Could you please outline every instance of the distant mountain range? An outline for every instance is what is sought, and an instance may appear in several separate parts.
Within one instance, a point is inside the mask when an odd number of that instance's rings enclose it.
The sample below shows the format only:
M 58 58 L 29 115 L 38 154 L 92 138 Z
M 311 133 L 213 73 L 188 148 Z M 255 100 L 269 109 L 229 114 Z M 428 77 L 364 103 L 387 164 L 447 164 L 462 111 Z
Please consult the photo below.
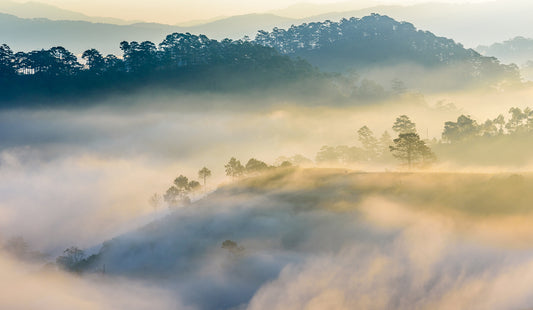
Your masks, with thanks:
M 304 2 L 291 5 L 285 8 L 273 10 L 268 12 L 279 16 L 301 19 L 332 12 L 345 12 L 363 9 L 365 8 L 376 7 L 380 5 L 379 1 L 365 0 L 359 0 L 357 1 L 352 1 L 328 3 L 308 3 Z
M 533 11 L 533 2 L 514 0 L 461 4 L 451 4 L 435 3 L 404 6 L 375 6 L 359 10 L 332 12 L 303 18 L 282 17 L 272 13 L 243 15 L 181 24 L 181 26 L 152 23 L 134 23 L 118 19 L 90 16 L 34 2 L 10 6 L 13 2 L 0 0 L 0 12 L 7 13 L 0 15 L 0 43 L 5 43 L 17 50 L 29 50 L 45 48 L 55 45 L 61 45 L 78 54 L 87 49 L 93 47 L 105 53 L 119 53 L 117 42 L 124 40 L 143 40 L 160 41 L 167 34 L 173 32 L 189 32 L 195 34 L 203 34 L 215 39 L 231 38 L 238 39 L 248 36 L 253 39 L 258 30 L 270 30 L 275 27 L 284 28 L 304 23 L 328 20 L 337 21 L 343 18 L 361 17 L 376 13 L 389 16 L 400 21 L 408 21 L 414 24 L 420 29 L 428 30 L 437 35 L 452 38 L 468 47 L 472 47 L 500 42 L 518 36 L 533 37 L 533 23 L 529 13 Z M 295 16 L 299 8 L 308 7 L 307 12 L 312 13 L 337 8 L 331 5 L 315 5 L 303 4 L 276 11 L 285 16 Z M 339 10 L 347 7 L 338 5 Z M 43 17 L 36 20 L 30 18 Z
M 57 46 L 62 46 L 79 55 L 84 51 L 91 48 L 95 48 L 106 54 L 120 54 L 119 43 L 124 40 L 130 41 L 134 40 L 141 41 L 148 40 L 161 42 L 167 34 L 174 32 L 180 32 L 184 30 L 179 27 L 166 25 L 141 23 L 129 25 L 119 25 L 99 23 L 94 23 L 83 21 L 54 21 L 47 19 L 25 19 L 5 14 L 0 14 L 0 43 L 8 44 L 14 51 L 26 51 L 35 50 Z
M 469 47 L 499 42 L 518 36 L 533 37 L 533 23 L 529 12 L 533 11 L 533 2 L 514 0 L 461 4 L 452 4 L 434 3 L 405 6 L 375 6 L 359 10 L 332 12 L 303 18 L 282 17 L 272 13 L 243 15 L 181 24 L 181 26 L 152 23 L 135 23 L 114 18 L 94 17 L 35 2 L 22 3 L 0 0 L 0 19 L 0 43 L 5 43 L 17 50 L 28 50 L 46 48 L 55 45 L 62 45 L 76 53 L 80 53 L 84 50 L 93 47 L 105 53 L 119 53 L 117 43 L 123 40 L 144 40 L 159 41 L 167 34 L 173 32 L 189 32 L 195 34 L 204 34 L 215 39 L 231 38 L 238 39 L 248 36 L 253 39 L 258 30 L 270 30 L 275 27 L 284 28 L 304 23 L 328 20 L 337 21 L 343 18 L 361 17 L 376 13 L 386 15 L 401 21 L 409 21 L 421 29 L 427 30 L 439 36 L 451 38 Z M 298 9 L 310 13 L 315 13 L 334 8 L 343 9 L 347 5 L 322 5 L 302 4 L 274 12 L 286 16 L 297 16 Z M 369 0 L 366 5 L 373 4 Z
M 7 14 L 14 15 L 21 18 L 44 18 L 52 20 L 61 20 L 84 21 L 99 23 L 107 23 L 121 25 L 125 25 L 135 23 L 140 21 L 131 21 L 108 17 L 99 17 L 89 16 L 82 13 L 64 9 L 48 4 L 37 2 L 24 2 L 24 3 L 5 0 L 0 0 L 0 12 Z

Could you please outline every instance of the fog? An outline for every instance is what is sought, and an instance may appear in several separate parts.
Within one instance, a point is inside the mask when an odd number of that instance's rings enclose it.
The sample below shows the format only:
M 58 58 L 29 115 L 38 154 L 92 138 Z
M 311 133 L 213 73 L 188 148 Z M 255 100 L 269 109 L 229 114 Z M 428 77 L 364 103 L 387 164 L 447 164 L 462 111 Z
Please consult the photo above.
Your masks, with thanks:
M 0 179 L 5 180 L 0 187 L 2 234 L 6 236 L 23 235 L 41 250 L 57 250 L 72 244 L 86 247 L 111 237 L 118 231 L 127 231 L 140 223 L 134 219 L 145 216 L 151 219 L 153 211 L 146 201 L 153 192 L 163 193 L 177 175 L 182 174 L 196 180 L 199 168 L 206 166 L 213 170 L 212 189 L 222 182 L 232 181 L 224 175 L 224 164 L 233 156 L 245 162 L 252 156 L 273 165 L 278 157 L 300 154 L 312 160 L 323 145 L 358 145 L 356 130 L 367 124 L 377 136 L 386 130 L 393 134 L 391 127 L 396 117 L 403 114 L 409 115 L 416 124 L 422 138 L 440 138 L 444 122 L 457 118 L 460 114 L 471 115 L 481 122 L 486 118 L 493 118 L 513 107 L 526 107 L 532 92 L 528 89 L 509 92 L 431 94 L 424 96 L 417 94 L 406 94 L 386 102 L 331 106 L 322 105 L 306 106 L 299 102 L 272 102 L 274 100 L 212 95 L 200 96 L 158 97 L 138 95 L 119 99 L 114 107 L 107 103 L 81 108 L 55 108 L 8 110 L 0 111 Z M 458 170 L 465 167 L 443 158 L 435 168 Z M 372 169 L 396 169 L 397 163 L 393 163 Z M 37 212 L 38 217 L 31 221 L 24 220 Z M 501 170 L 518 169 L 501 164 Z M 370 169 L 361 164 L 351 168 Z M 42 231 L 48 231 L 50 235 L 42 236 Z M 491 163 L 492 168 L 500 165 Z M 487 169 L 486 165 L 477 169 Z
M 188 309 L 163 291 L 151 286 L 129 280 L 125 281 L 120 279 L 104 279 L 96 277 L 84 278 L 36 266 L 27 265 L 16 261 L 8 257 L 0 256 L 0 270 L 2 274 L 2 283 L 0 295 L 0 306 L 5 309 L 120 309 L 146 309 L 150 308 L 163 309 Z
M 312 160 L 323 145 L 360 145 L 356 131 L 366 124 L 378 137 L 391 127 L 398 115 L 410 115 L 423 139 L 440 139 L 445 121 L 454 121 L 461 114 L 470 115 L 480 122 L 508 112 L 509 108 L 530 106 L 531 87 L 423 93 L 413 89 L 385 99 L 332 102 L 330 97 L 315 98 L 313 103 L 280 97 L 220 94 L 140 93 L 106 99 L 92 105 L 2 110 L 0 120 L 0 242 L 21 235 L 31 249 L 49 256 L 36 262 L 20 262 L 4 252 L 0 260 L 0 271 L 7 279 L 0 290 L 0 308 L 22 309 L 34 306 L 32 296 L 48 296 L 38 306 L 42 309 L 149 309 L 229 309 L 300 308 L 441 309 L 458 308 L 481 309 L 532 307 L 533 300 L 529 290 L 533 281 L 529 201 L 507 178 L 516 173 L 525 175 L 518 189 L 531 185 L 530 160 L 500 160 L 489 152 L 478 164 L 446 155 L 430 168 L 428 174 L 381 174 L 385 171 L 402 171 L 398 162 L 341 164 L 337 170 L 296 168 L 233 182 L 224 172 L 224 166 L 232 156 L 244 162 L 253 157 L 274 165 L 279 157 L 300 154 Z M 165 204 L 154 210 L 147 201 L 153 193 L 163 194 L 180 173 L 196 180 L 199 169 L 205 166 L 213 170 L 206 193 L 193 196 L 194 204 L 170 210 Z M 98 256 L 81 275 L 60 271 L 53 264 L 43 267 L 72 245 Z M 235 251 L 222 248 L 224 240 L 234 240 L 243 250 Z M 472 171 L 487 173 L 469 180 Z M 494 193 L 493 199 L 483 199 L 487 190 Z M 458 173 L 443 178 L 446 172 Z
M 406 308 L 445 309 L 456 306 L 475 309 L 512 308 L 527 308 L 533 301 L 529 289 L 533 280 L 530 270 L 533 259 L 531 248 L 531 211 L 522 209 L 518 200 L 502 207 L 504 211 L 495 212 L 483 206 L 481 197 L 474 192 L 474 200 L 469 199 L 468 185 L 472 190 L 488 181 L 505 181 L 510 175 L 477 175 L 393 174 L 346 173 L 341 170 L 310 170 L 291 169 L 278 171 L 260 178 L 251 178 L 220 189 L 206 199 L 178 210 L 167 217 L 135 231 L 106 242 L 97 260 L 89 268 L 87 286 L 95 285 L 91 277 L 101 274 L 101 267 L 105 265 L 105 278 L 107 282 L 118 277 L 161 289 L 163 296 L 171 296 L 174 302 L 196 309 L 230 308 L 255 309 L 273 308 L 348 309 L 359 307 L 374 309 Z M 481 210 L 461 209 L 454 200 L 476 203 Z M 234 240 L 243 249 L 233 251 L 222 246 L 224 240 Z M 498 191 L 491 191 L 491 200 L 508 197 L 505 187 Z M 447 198 L 459 186 L 466 190 L 457 192 L 456 200 Z M 531 185 L 532 179 L 528 175 L 525 186 Z

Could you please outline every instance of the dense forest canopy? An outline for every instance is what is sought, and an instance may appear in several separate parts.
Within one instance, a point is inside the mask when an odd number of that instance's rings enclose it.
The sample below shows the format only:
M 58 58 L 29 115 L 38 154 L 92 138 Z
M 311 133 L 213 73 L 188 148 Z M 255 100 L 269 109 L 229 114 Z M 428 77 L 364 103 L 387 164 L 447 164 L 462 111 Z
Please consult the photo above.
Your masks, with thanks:
M 86 50 L 79 59 L 67 49 L 61 46 L 27 52 L 15 52 L 5 44 L 0 46 L 0 89 L 3 94 L 0 100 L 6 102 L 21 99 L 60 97 L 67 95 L 76 96 L 113 90 L 130 90 L 143 86 L 152 85 L 193 90 L 242 90 L 284 85 L 290 82 L 321 77 L 322 83 L 328 79 L 330 86 L 338 82 L 338 76 L 321 74 L 311 65 L 316 65 L 325 70 L 335 69 L 339 72 L 347 69 L 392 65 L 404 62 L 431 68 L 451 68 L 456 86 L 488 86 L 506 81 L 518 82 L 521 78 L 515 65 L 501 65 L 496 58 L 484 57 L 470 49 L 466 49 L 452 40 L 438 37 L 428 32 L 419 31 L 410 23 L 396 21 L 386 16 L 373 14 L 361 19 L 352 18 L 334 22 L 329 21 L 293 26 L 287 30 L 275 28 L 272 32 L 260 31 L 254 40 L 213 40 L 203 35 L 177 33 L 169 34 L 158 46 L 152 42 L 124 41 L 120 43 L 123 56 L 109 55 L 105 56 L 95 49 Z M 375 95 L 384 92 L 383 87 L 364 79 L 358 97 L 384 97 Z M 314 82 L 308 89 L 316 89 L 319 84 Z
M 105 56 L 95 49 L 85 51 L 80 62 L 76 56 L 62 46 L 28 52 L 14 52 L 5 44 L 0 46 L 0 87 L 3 93 L 1 100 L 5 101 L 31 95 L 62 96 L 66 94 L 77 94 L 110 89 L 130 89 L 149 83 L 196 89 L 224 89 L 236 87 L 256 87 L 260 85 L 280 84 L 288 80 L 317 75 L 316 69 L 304 61 L 281 55 L 275 49 L 258 45 L 244 40 L 235 41 L 228 39 L 220 41 L 212 40 L 202 35 L 174 33 L 167 36 L 165 40 L 158 45 L 149 41 L 139 42 L 121 42 L 122 58 L 111 54 Z
M 307 23 L 291 27 L 287 30 L 275 28 L 270 32 L 260 30 L 255 39 L 258 44 L 275 48 L 283 54 L 302 57 L 323 70 L 340 72 L 353 68 L 361 68 L 378 65 L 392 65 L 406 63 L 417 64 L 428 67 L 451 66 L 457 65 L 462 67 L 459 78 L 465 80 L 479 80 L 488 78 L 492 81 L 500 79 L 519 80 L 519 74 L 515 65 L 502 65 L 496 58 L 483 56 L 471 49 L 467 49 L 450 39 L 436 36 L 430 32 L 418 30 L 409 22 L 399 22 L 387 16 L 373 14 L 360 19 L 356 18 L 344 19 L 338 22 L 331 21 Z

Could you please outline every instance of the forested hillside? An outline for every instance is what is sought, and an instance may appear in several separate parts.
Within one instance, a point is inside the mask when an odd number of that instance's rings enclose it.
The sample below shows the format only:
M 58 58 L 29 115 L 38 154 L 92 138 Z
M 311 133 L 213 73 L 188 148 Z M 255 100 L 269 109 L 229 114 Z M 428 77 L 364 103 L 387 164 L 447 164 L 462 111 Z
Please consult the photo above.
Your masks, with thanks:
M 82 55 L 83 65 L 74 54 L 62 47 L 15 53 L 5 44 L 0 47 L 0 89 L 3 94 L 2 101 L 47 96 L 59 97 L 114 90 L 129 90 L 149 85 L 178 88 L 190 90 L 245 90 L 258 87 L 267 87 L 304 77 L 312 77 L 318 74 L 306 61 L 295 60 L 279 54 L 275 49 L 240 40 L 234 41 L 228 39 L 221 41 L 212 40 L 204 36 L 175 33 L 167 36 L 158 46 L 149 41 L 139 42 L 121 42 L 122 57 L 111 55 L 105 56 L 95 49 L 86 50 Z
M 502 65 L 496 58 L 483 56 L 471 49 L 467 49 L 450 39 L 435 36 L 430 32 L 418 30 L 412 24 L 405 22 L 399 22 L 389 17 L 375 14 L 361 18 L 342 19 L 339 23 L 330 21 L 303 24 L 298 26 L 293 26 L 286 30 L 275 28 L 270 32 L 260 30 L 254 41 L 258 44 L 275 48 L 283 54 L 303 58 L 323 70 L 335 72 L 343 72 L 353 69 L 358 70 L 371 67 L 381 67 L 405 64 L 414 64 L 429 68 L 439 68 L 446 67 L 453 70 L 456 75 L 456 79 L 464 83 L 491 83 L 501 80 L 519 80 L 517 67 Z
M 109 55 L 105 56 L 95 49 L 86 50 L 79 60 L 73 53 L 61 46 L 27 52 L 15 52 L 5 44 L 0 46 L 0 89 L 3 94 L 1 101 L 5 102 L 24 99 L 37 99 L 42 100 L 89 94 L 101 94 L 111 91 L 130 91 L 142 87 L 153 86 L 194 91 L 230 91 L 237 92 L 280 86 L 290 89 L 290 84 L 314 80 L 298 93 L 305 94 L 326 87 L 325 93 L 334 93 L 346 97 L 345 92 L 360 98 L 382 98 L 386 96 L 385 86 L 394 81 L 400 89 L 406 80 L 409 88 L 437 90 L 471 87 L 491 87 L 520 82 L 519 70 L 513 65 L 502 65 L 496 58 L 486 57 L 449 39 L 437 37 L 431 33 L 418 30 L 410 23 L 396 21 L 386 16 L 374 14 L 360 19 L 353 18 L 334 22 L 329 21 L 293 26 L 287 30 L 275 28 L 272 32 L 260 31 L 254 40 L 214 40 L 202 35 L 175 33 L 168 35 L 158 46 L 150 41 L 121 41 L 122 56 Z M 391 71 L 381 74 L 383 80 L 375 79 L 370 74 L 361 81 L 349 78 L 339 82 L 339 73 L 369 71 L 377 68 Z M 331 71 L 337 73 L 325 75 L 316 70 L 313 65 L 324 71 Z M 395 69 L 403 65 L 409 65 L 410 69 Z

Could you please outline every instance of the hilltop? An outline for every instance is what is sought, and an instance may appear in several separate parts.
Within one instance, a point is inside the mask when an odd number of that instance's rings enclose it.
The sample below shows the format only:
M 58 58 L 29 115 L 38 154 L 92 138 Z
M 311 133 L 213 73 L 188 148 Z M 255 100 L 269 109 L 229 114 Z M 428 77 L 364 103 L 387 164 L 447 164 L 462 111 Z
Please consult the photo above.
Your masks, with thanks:
M 212 194 L 189 206 L 178 209 L 167 216 L 138 230 L 118 237 L 104 243 L 99 253 L 79 263 L 77 270 L 85 272 L 101 272 L 104 265 L 106 275 L 134 278 L 168 288 L 189 304 L 201 309 L 228 309 L 247 304 L 261 286 L 277 278 L 286 266 L 303 264 L 311 257 L 328 257 L 329 253 L 337 253 L 347 247 L 372 247 L 378 244 L 386 246 L 400 234 L 404 226 L 423 218 L 430 222 L 443 221 L 454 227 L 458 232 L 483 235 L 484 224 L 495 221 L 504 222 L 516 216 L 531 217 L 531 211 L 527 202 L 533 198 L 521 189 L 533 184 L 533 178 L 514 175 L 493 174 L 415 173 L 367 173 L 330 169 L 310 169 L 284 168 L 261 176 L 249 178 L 220 188 Z M 505 228 L 498 232 L 501 239 L 509 238 L 513 235 Z M 509 204 L 509 197 L 525 194 L 529 196 L 513 200 L 514 204 Z

